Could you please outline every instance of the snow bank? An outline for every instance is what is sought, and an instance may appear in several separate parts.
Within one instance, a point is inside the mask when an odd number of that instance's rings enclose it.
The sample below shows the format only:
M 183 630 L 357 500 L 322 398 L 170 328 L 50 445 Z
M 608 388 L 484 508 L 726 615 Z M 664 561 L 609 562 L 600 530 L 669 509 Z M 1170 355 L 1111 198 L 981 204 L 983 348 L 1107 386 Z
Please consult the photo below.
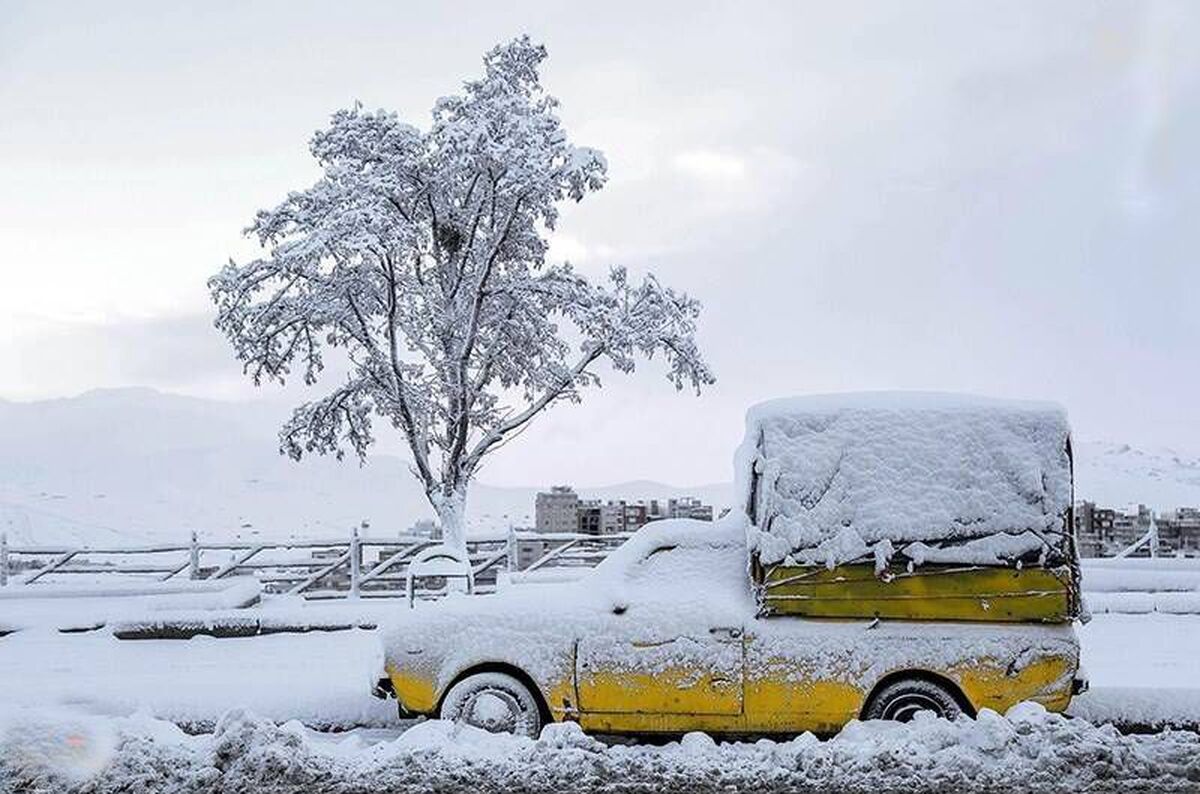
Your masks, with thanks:
M 151 614 L 170 612 L 196 613 L 237 610 L 259 602 L 261 595 L 261 583 L 253 577 L 238 577 L 229 579 L 169 582 L 115 582 L 84 586 L 49 584 L 13 585 L 0 590 L 0 628 L 8 630 L 39 626 L 69 629 L 90 627 L 118 620 L 136 620 Z
M 1071 464 L 1067 451 L 1069 431 L 1065 412 L 1056 405 L 939 394 L 909 393 L 872 393 L 794 398 L 766 402 L 748 411 L 745 439 L 737 455 L 735 500 L 751 514 L 750 544 L 765 563 L 837 564 L 864 557 L 886 542 L 902 553 L 904 544 L 923 542 L 913 550 L 925 561 L 985 563 L 1062 552 L 1069 536 L 1063 517 L 1071 503 Z
M 1113 723 L 1127 729 L 1160 729 L 1166 727 L 1184 728 L 1195 731 L 1200 723 L 1200 689 L 1163 687 L 1128 686 L 1097 688 L 1074 698 L 1069 709 L 1070 715 L 1096 723 Z
M 1088 610 L 1092 615 L 1105 614 L 1143 614 L 1155 612 L 1167 614 L 1190 615 L 1200 614 L 1200 592 L 1098 592 L 1085 594 L 1085 602 Z
M 187 640 L 118 640 L 106 631 L 66 635 L 53 630 L 30 629 L 0 639 L 0 714 L 14 709 L 55 704 L 115 717 L 143 712 L 193 728 L 211 728 L 224 712 L 240 706 L 275 720 L 296 719 L 315 727 L 394 726 L 397 722 L 395 703 L 372 698 L 369 690 L 376 679 L 381 654 L 375 632 L 356 629 L 334 633 L 283 634 L 223 639 L 202 636 Z
M 1085 560 L 1082 565 L 1082 588 L 1087 593 L 1112 592 L 1173 593 L 1200 592 L 1200 567 L 1189 570 L 1174 569 L 1167 566 L 1135 566 L 1121 567 L 1113 565 L 1097 565 L 1098 560 Z
M 34 710 L 10 715 L 0 738 L 0 778 L 17 790 L 87 791 L 96 794 L 140 790 L 167 792 L 255 791 L 264 794 L 322 791 L 465 792 L 664 791 L 905 791 L 909 792 L 1115 790 L 1193 791 L 1200 782 L 1200 735 L 1183 732 L 1133 736 L 1045 712 L 1039 705 L 1021 704 L 1004 716 L 985 710 L 978 719 L 949 722 L 920 716 L 911 724 L 853 722 L 828 742 L 806 734 L 788 742 L 716 743 L 701 733 L 661 746 L 607 745 L 585 735 L 573 724 L 549 725 L 537 740 L 487 733 L 441 722 L 424 722 L 390 742 L 369 745 L 356 735 L 341 741 L 319 739 L 295 723 L 278 726 L 238 710 L 223 716 L 214 734 L 188 737 L 173 726 L 147 718 L 101 719 Z

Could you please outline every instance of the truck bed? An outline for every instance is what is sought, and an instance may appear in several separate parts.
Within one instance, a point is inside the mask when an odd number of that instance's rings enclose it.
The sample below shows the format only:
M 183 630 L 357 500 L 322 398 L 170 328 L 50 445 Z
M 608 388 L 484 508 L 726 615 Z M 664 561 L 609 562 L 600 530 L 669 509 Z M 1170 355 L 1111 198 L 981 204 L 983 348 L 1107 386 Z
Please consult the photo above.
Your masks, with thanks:
M 1078 613 L 1069 568 L 927 565 L 909 571 L 904 568 L 886 570 L 878 576 L 872 564 L 846 564 L 831 569 L 815 566 L 755 566 L 763 613 L 821 618 L 878 618 L 882 619 L 1060 623 L 1070 622 Z

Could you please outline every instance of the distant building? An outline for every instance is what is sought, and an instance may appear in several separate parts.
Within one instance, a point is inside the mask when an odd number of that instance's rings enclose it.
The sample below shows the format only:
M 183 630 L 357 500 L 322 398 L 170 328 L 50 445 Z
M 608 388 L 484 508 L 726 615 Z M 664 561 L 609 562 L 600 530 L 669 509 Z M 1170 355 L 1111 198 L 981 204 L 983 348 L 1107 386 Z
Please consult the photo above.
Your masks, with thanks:
M 629 525 L 629 519 L 631 514 L 626 503 L 622 501 L 587 500 L 579 502 L 578 513 L 578 532 L 591 535 L 605 535 L 631 531 L 641 524 Z M 632 515 L 635 519 L 640 513 L 634 510 Z
M 1113 556 L 1130 547 L 1146 536 L 1151 526 L 1154 514 L 1146 505 L 1140 504 L 1121 510 L 1098 507 L 1092 502 L 1084 501 L 1076 504 L 1074 512 L 1076 536 L 1081 557 Z M 1174 553 L 1175 546 L 1163 543 L 1163 526 L 1161 518 L 1158 522 L 1160 540 L 1158 554 Z M 1134 552 L 1131 556 L 1146 557 L 1150 555 L 1149 543 Z
M 1152 512 L 1144 505 L 1129 506 L 1125 511 L 1114 511 L 1112 535 L 1113 554 L 1131 546 L 1145 536 L 1149 530 L 1152 522 Z M 1150 556 L 1150 550 L 1148 545 L 1137 550 L 1132 556 Z
M 1097 507 L 1093 502 L 1084 501 L 1076 504 L 1074 511 L 1075 530 L 1080 556 L 1085 557 L 1097 557 L 1108 556 L 1117 550 L 1110 550 L 1113 544 L 1112 533 L 1115 516 L 1115 510 Z
M 535 497 L 535 530 L 544 533 L 574 533 L 580 531 L 580 522 L 579 513 L 580 501 L 578 496 L 570 486 L 553 486 L 549 492 L 540 492 Z
M 535 498 L 535 530 L 540 533 L 572 534 L 580 531 L 580 498 L 570 486 L 553 486 L 550 491 L 538 493 Z M 516 567 L 520 570 L 524 570 L 548 551 L 551 545 L 546 542 L 523 540 L 517 544 L 517 560 Z
M 623 503 L 624 509 L 623 525 L 627 531 L 632 531 L 646 524 L 649 520 L 649 514 L 647 506 L 644 502 L 634 502 L 632 503 Z
M 684 518 L 703 521 L 713 521 L 713 507 L 702 503 L 698 498 L 688 497 L 683 497 L 678 499 L 668 499 L 667 506 L 668 518 Z
M 1156 521 L 1159 539 L 1159 553 L 1167 555 L 1182 554 L 1188 556 L 1200 555 L 1200 509 L 1191 507 L 1181 507 L 1174 510 L 1164 512 L 1158 515 Z
M 637 501 L 615 500 L 581 500 L 570 486 L 554 486 L 550 491 L 538 493 L 535 499 L 535 524 L 538 532 L 571 533 L 598 535 L 632 532 L 651 521 L 672 518 L 688 518 L 705 521 L 713 521 L 713 508 L 694 497 L 673 498 L 666 500 Z
M 688 496 L 663 500 L 636 501 L 622 500 L 581 499 L 572 486 L 558 485 L 535 495 L 534 528 L 540 534 L 579 534 L 597 536 L 631 533 L 652 521 L 676 518 L 684 518 L 712 522 L 714 517 L 714 508 L 697 498 Z M 555 541 L 522 539 L 516 544 L 516 568 L 523 571 L 556 546 Z

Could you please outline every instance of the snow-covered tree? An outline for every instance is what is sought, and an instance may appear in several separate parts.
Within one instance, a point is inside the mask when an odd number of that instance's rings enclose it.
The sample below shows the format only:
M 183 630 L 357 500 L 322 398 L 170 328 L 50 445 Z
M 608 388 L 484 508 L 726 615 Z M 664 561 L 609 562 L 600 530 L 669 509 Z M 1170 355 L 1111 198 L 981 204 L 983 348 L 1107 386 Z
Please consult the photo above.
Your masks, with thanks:
M 315 384 L 331 349 L 346 357 L 349 376 L 322 399 L 301 405 L 280 432 L 281 451 L 297 459 L 307 452 L 367 455 L 377 418 L 401 432 L 412 455 L 413 468 L 440 520 L 447 543 L 463 546 L 466 490 L 482 461 L 555 403 L 579 401 L 584 390 L 598 383 L 596 366 L 605 362 L 620 373 L 634 370 L 636 355 L 662 355 L 675 388 L 700 387 L 715 380 L 693 340 L 699 302 L 658 282 L 653 276 L 632 284 L 624 268 L 613 268 L 605 283 L 592 283 L 567 265 L 546 263 L 548 233 L 555 228 L 560 202 L 580 199 L 606 182 L 606 163 L 599 151 L 571 145 L 556 112 L 557 100 L 543 92 L 537 72 L 546 50 L 524 36 L 487 53 L 483 78 L 466 82 L 461 94 L 437 100 L 428 132 L 404 123 L 394 113 L 353 108 L 336 112 L 328 128 L 314 134 L 309 148 L 324 172 L 317 182 L 258 215 L 247 231 L 264 247 L 264 257 L 242 264 L 230 263 L 208 282 L 218 311 L 216 323 L 256 384 L 300 373 L 307 384 Z

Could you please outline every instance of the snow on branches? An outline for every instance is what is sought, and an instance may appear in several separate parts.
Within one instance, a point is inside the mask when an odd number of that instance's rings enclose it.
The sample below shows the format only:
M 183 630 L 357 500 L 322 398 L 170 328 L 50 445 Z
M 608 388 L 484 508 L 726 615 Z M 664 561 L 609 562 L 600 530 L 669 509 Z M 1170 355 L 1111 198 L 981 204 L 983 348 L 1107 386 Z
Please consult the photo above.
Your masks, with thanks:
M 547 233 L 555 228 L 560 201 L 580 199 L 605 185 L 607 163 L 598 151 L 570 144 L 556 112 L 557 100 L 543 92 L 537 72 L 546 50 L 524 36 L 487 53 L 483 78 L 466 82 L 462 94 L 437 100 L 427 133 L 404 123 L 393 113 L 355 107 L 334 113 L 329 127 L 315 134 L 309 147 L 324 173 L 315 184 L 258 213 L 249 230 L 268 254 L 245 264 L 228 263 L 209 283 L 221 329 L 254 382 L 283 381 L 297 370 L 308 384 L 316 383 L 330 348 L 345 354 L 351 375 L 325 398 L 300 406 L 281 432 L 281 451 L 297 459 L 306 453 L 365 455 L 373 440 L 373 420 L 381 418 L 402 433 L 413 456 L 413 468 L 441 519 L 448 542 L 463 542 L 462 512 L 468 483 L 484 458 L 555 402 L 580 401 L 583 389 L 597 383 L 594 365 L 605 360 L 617 371 L 631 372 L 637 355 L 662 355 L 675 388 L 699 388 L 714 380 L 694 341 L 699 302 L 650 278 L 633 285 L 622 267 L 613 269 L 606 283 L 592 283 L 565 264 L 547 264 Z

